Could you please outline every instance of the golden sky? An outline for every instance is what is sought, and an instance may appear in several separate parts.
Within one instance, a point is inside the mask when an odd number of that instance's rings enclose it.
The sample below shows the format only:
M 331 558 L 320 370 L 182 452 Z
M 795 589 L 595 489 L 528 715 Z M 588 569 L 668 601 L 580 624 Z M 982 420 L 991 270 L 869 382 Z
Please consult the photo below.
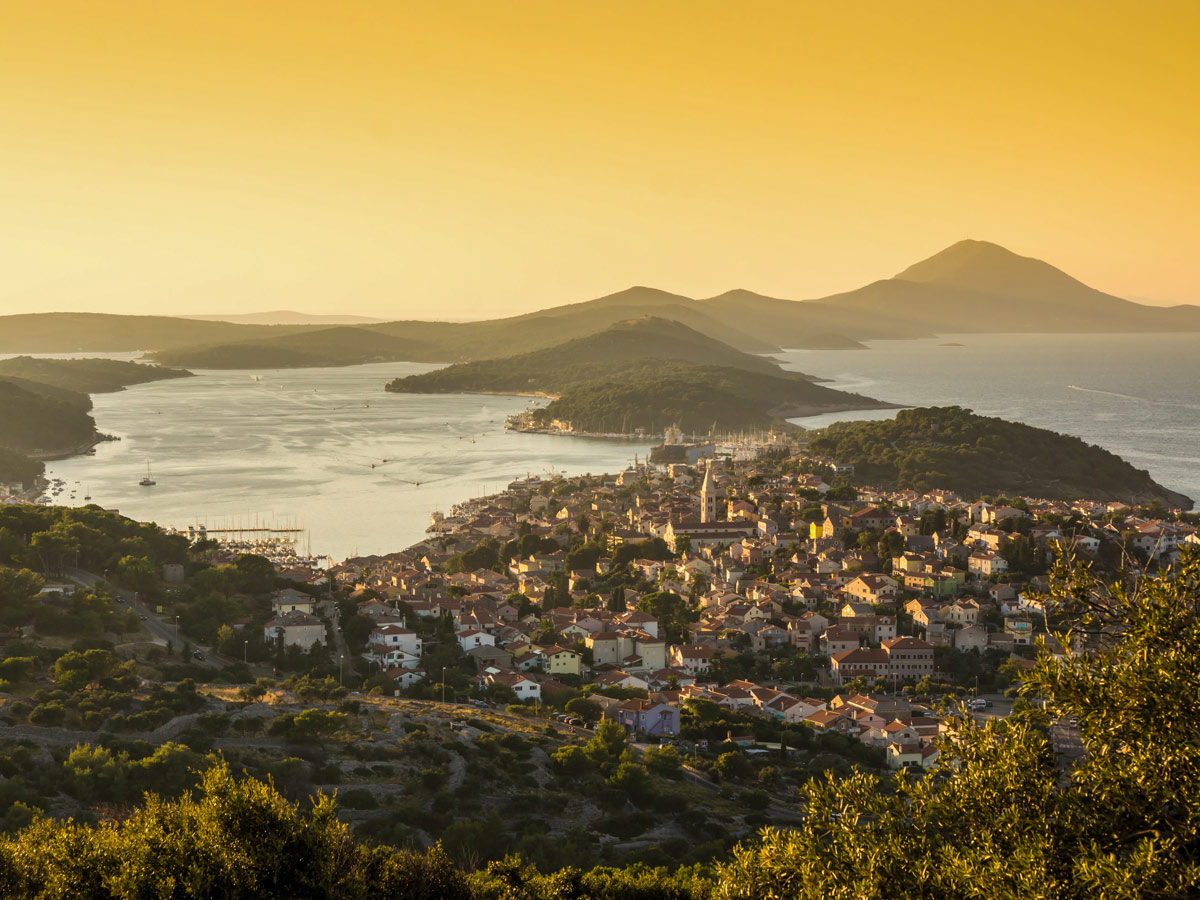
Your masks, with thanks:
M 1200 5 L 1196 2 L 831 0 L 432 0 L 425 2 L 346 0 L 1 0 L 0 5 L 0 313 L 58 310 L 201 313 L 285 308 L 406 318 L 496 315 L 589 298 L 641 283 L 702 297 L 739 287 L 791 298 L 816 297 L 885 277 L 963 237 L 986 239 L 1046 260 L 1104 291 L 1161 302 L 1200 302 Z

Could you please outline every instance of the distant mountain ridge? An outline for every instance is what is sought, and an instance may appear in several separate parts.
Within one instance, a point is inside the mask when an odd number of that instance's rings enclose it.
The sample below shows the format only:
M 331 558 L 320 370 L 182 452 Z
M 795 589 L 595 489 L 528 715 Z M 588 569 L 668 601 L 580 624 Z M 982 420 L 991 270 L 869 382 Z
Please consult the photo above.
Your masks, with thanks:
M 345 365 L 368 361 L 399 360 L 450 362 L 502 357 L 556 345 L 600 331 L 620 321 L 651 316 L 673 320 L 746 353 L 768 353 L 781 349 L 857 347 L 865 340 L 921 338 L 941 333 L 1200 332 L 1200 306 L 1155 307 L 1136 303 L 1093 289 L 1044 261 L 1018 255 L 989 241 L 963 240 L 903 270 L 894 277 L 831 296 L 799 301 L 771 297 L 740 289 L 699 300 L 639 285 L 607 296 L 498 319 L 470 322 L 422 321 L 362 322 L 331 327 L 326 323 L 271 325 L 186 318 L 113 316 L 67 313 L 0 317 L 0 352 L 18 353 L 93 350 L 158 351 L 160 360 L 183 366 L 228 368 Z M 269 318 L 283 313 L 263 313 L 240 318 Z
M 298 312 L 291 310 L 274 310 L 263 312 L 236 314 L 193 314 L 180 317 L 194 320 L 223 322 L 241 324 L 274 325 L 351 325 L 381 323 L 388 320 L 381 318 L 356 315 L 328 314 L 311 314 Z

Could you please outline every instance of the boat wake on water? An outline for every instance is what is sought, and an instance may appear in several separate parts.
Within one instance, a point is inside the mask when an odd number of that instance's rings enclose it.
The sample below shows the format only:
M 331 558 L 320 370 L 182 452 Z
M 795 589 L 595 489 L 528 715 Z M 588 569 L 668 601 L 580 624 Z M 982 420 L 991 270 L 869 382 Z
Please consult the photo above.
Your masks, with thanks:
M 1066 386 L 1069 389 L 1087 393 L 1091 393 L 1115 397 L 1132 401 L 1153 403 L 1160 402 L 1149 398 L 1139 397 L 1111 391 L 1083 387 L 1071 384 Z

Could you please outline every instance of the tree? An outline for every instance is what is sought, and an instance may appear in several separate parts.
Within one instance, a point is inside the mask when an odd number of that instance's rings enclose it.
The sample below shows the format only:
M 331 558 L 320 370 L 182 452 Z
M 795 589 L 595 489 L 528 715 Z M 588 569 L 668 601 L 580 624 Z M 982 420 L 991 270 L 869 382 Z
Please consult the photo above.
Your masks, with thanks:
M 614 588 L 606 605 L 607 611 L 617 613 L 626 611 L 627 607 L 625 596 L 625 588 L 619 585 Z
M 156 572 L 153 563 L 145 556 L 126 555 L 120 559 L 117 566 L 117 573 L 122 583 L 133 590 L 145 593 L 150 591 L 155 587 L 156 579 Z
M 1087 569 L 1058 564 L 1047 604 L 1062 628 L 1059 641 L 1070 650 L 1062 662 L 1043 654 L 1021 684 L 1022 698 L 1043 703 L 1014 706 L 1014 715 L 979 726 L 967 715 L 946 720 L 954 727 L 942 744 L 935 778 L 914 779 L 901 772 L 893 792 L 881 790 L 877 778 L 860 773 L 842 781 L 813 781 L 801 791 L 806 818 L 788 832 L 765 830 L 759 844 L 742 846 L 720 870 L 716 898 L 884 897 L 886 886 L 903 885 L 908 896 L 947 898 L 1123 898 L 1191 896 L 1200 880 L 1200 717 L 1195 714 L 1195 685 L 1200 675 L 1200 553 L 1185 551 L 1178 569 L 1162 575 L 1102 586 Z
M 603 711 L 597 703 L 584 697 L 576 697 L 565 704 L 564 711 L 576 716 L 588 723 L 598 722 L 602 717 Z
M 241 554 L 236 559 L 234 564 L 241 578 L 240 588 L 247 593 L 254 594 L 262 594 L 270 592 L 275 587 L 276 571 L 274 566 L 267 558 L 254 554 Z
M 602 766 L 617 760 L 625 750 L 627 741 L 624 729 L 618 724 L 611 720 L 604 720 L 597 725 L 593 736 L 584 749 L 587 756 L 593 763 Z
M 52 674 L 57 685 L 65 690 L 76 691 L 101 678 L 116 673 L 123 664 L 122 660 L 108 650 L 92 649 L 84 652 L 70 651 L 57 659 L 52 668 Z
M 321 897 L 330 900 L 469 900 L 475 895 L 467 878 L 438 847 L 426 854 L 372 847 L 355 841 L 349 826 L 337 820 L 334 800 L 321 794 L 302 806 L 289 802 L 269 785 L 254 779 L 237 780 L 223 763 L 203 773 L 197 795 L 169 801 L 152 798 L 131 815 L 91 825 L 38 818 L 20 835 L 0 839 L 0 896 L 58 898 L 193 896 L 238 898 L 277 897 Z

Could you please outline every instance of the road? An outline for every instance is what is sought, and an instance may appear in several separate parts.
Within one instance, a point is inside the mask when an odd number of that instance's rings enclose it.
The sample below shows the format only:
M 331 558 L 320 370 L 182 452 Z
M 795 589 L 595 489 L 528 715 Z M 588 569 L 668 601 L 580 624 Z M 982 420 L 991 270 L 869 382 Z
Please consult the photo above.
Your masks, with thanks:
M 353 658 L 343 635 L 340 618 L 340 611 L 336 603 L 329 601 L 323 601 L 331 621 L 334 638 L 335 650 L 339 657 L 339 677 L 343 679 L 346 670 L 352 671 Z
M 221 659 L 208 648 L 203 647 L 177 633 L 175 623 L 167 624 L 160 619 L 143 603 L 138 599 L 138 595 L 134 592 L 106 583 L 108 591 L 139 615 L 145 628 L 151 635 L 181 651 L 185 642 L 202 651 L 204 655 L 203 659 L 192 658 L 190 662 L 211 668 L 219 668 L 230 663 Z M 64 574 L 76 582 L 93 589 L 103 579 L 98 575 L 79 569 L 64 569 Z
M 1013 699 L 1005 697 L 1001 694 L 980 694 L 982 698 L 992 701 L 992 706 L 980 711 L 971 713 L 977 724 L 986 724 L 988 719 L 997 717 L 1001 718 L 1006 717 L 1012 712 Z

